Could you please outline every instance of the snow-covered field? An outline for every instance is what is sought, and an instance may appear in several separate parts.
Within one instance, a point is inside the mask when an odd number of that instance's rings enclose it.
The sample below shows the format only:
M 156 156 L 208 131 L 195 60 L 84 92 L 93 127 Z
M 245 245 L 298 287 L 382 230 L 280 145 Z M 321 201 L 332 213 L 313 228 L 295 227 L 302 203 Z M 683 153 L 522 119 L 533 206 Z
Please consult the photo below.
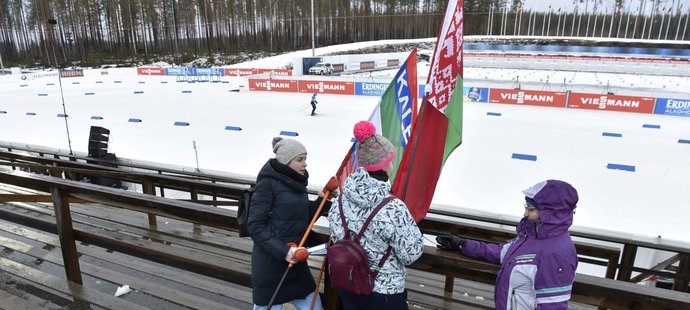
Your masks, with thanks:
M 690 177 L 690 145 L 678 143 L 678 139 L 690 139 L 690 118 L 684 117 L 493 104 L 466 103 L 465 107 L 464 142 L 449 159 L 444 169 L 435 194 L 433 208 L 468 209 L 489 214 L 518 218 L 522 213 L 523 197 L 520 190 L 549 177 L 571 182 L 578 190 L 581 198 L 575 219 L 575 228 L 614 231 L 624 235 L 675 240 L 690 242 L 686 227 L 690 212 L 690 192 L 686 188 Z M 379 98 L 362 96 L 319 95 L 318 117 L 310 117 L 309 94 L 257 92 L 229 92 L 246 83 L 244 78 L 222 77 L 224 83 L 177 83 L 174 77 L 136 76 L 136 69 L 110 69 L 108 75 L 101 75 L 100 70 L 86 70 L 86 77 L 62 79 L 72 145 L 75 152 L 87 153 L 89 126 L 96 125 L 112 130 L 109 151 L 121 157 L 195 168 L 196 162 L 193 140 L 197 147 L 199 168 L 204 171 L 220 171 L 254 176 L 265 161 L 272 156 L 270 140 L 283 130 L 299 132 L 298 139 L 307 146 L 311 186 L 319 187 L 335 172 L 350 144 L 352 126 L 358 121 L 368 118 Z M 68 146 L 64 118 L 56 117 L 63 112 L 58 78 L 53 76 L 24 82 L 16 76 L 0 76 L 0 118 L 0 141 L 47 146 L 66 150 Z M 237 65 L 244 68 L 280 66 L 300 53 Z M 658 77 L 643 75 L 625 76 L 626 83 L 653 84 Z M 608 163 L 636 165 L 636 172 L 606 169 Z M 516 72 L 492 69 L 483 71 L 489 80 Z M 513 152 L 538 155 L 537 162 L 511 159 Z M 576 75 L 582 81 L 597 81 L 592 73 L 581 72 Z M 622 132 L 622 138 L 604 137 L 601 132 Z M 339 46 L 317 49 L 318 54 L 345 48 Z M 530 77 L 545 79 L 538 71 L 530 71 Z M 642 128 L 644 123 L 660 125 L 659 129 Z M 227 131 L 225 126 L 239 126 L 243 131 Z M 172 126 L 176 121 L 188 122 L 190 126 Z M 488 116 L 487 112 L 501 113 L 500 117 Z M 142 119 L 140 123 L 128 122 L 130 118 Z M 419 75 L 425 76 L 424 67 L 422 62 Z M 311 50 L 299 52 L 310 57 Z M 93 120 L 91 116 L 102 116 L 102 120 Z M 376 78 L 385 80 L 387 72 Z

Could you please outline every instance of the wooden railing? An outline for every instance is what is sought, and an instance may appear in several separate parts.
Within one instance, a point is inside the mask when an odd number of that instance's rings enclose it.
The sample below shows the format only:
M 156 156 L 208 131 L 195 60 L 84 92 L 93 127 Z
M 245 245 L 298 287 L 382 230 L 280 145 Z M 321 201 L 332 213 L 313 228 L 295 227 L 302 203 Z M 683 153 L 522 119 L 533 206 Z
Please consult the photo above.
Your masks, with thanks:
M 45 171 L 54 176 L 72 176 L 76 174 L 91 174 L 107 176 L 142 185 L 145 193 L 137 193 L 60 178 L 14 171 L 0 173 L 0 183 L 8 184 L 50 193 L 49 200 L 48 196 L 2 195 L 0 201 L 27 201 L 31 199 L 54 202 L 57 224 L 33 223 L 31 218 L 25 218 L 0 210 L 3 219 L 31 225 L 60 234 L 67 276 L 70 281 L 80 283 L 77 254 L 72 245 L 77 240 L 116 249 L 142 257 L 165 257 L 166 262 L 248 285 L 246 271 L 200 263 L 183 257 L 171 257 L 154 249 L 138 248 L 92 232 L 73 230 L 68 205 L 75 202 L 92 202 L 142 212 L 149 216 L 149 226 L 156 227 L 155 215 L 178 219 L 201 225 L 236 231 L 235 211 L 208 206 L 232 203 L 242 189 L 253 184 L 242 179 L 131 164 L 126 169 L 100 166 L 86 163 L 87 158 L 52 154 L 47 157 L 25 155 L 9 152 L 0 152 L 0 164 L 19 170 Z M 607 266 L 606 278 L 578 274 L 573 289 L 573 301 L 600 307 L 617 308 L 637 307 L 690 308 L 690 294 L 629 283 L 632 272 L 673 276 L 675 290 L 682 291 L 688 282 L 688 255 L 690 249 L 679 245 L 660 244 L 612 236 L 573 231 L 572 235 L 592 242 L 577 242 L 577 247 L 581 262 L 593 263 Z M 423 257 L 410 267 L 447 276 L 446 287 L 450 292 L 455 277 L 484 283 L 493 284 L 498 266 L 426 246 Z M 473 214 L 434 210 L 419 226 L 427 234 L 446 233 L 462 234 L 468 237 L 498 242 L 511 238 L 513 234 L 509 231 L 466 222 L 461 219 L 484 223 L 515 226 L 514 222 Z M 640 268 L 633 265 L 638 247 L 675 252 L 681 264 L 672 273 L 661 268 Z M 162 194 L 166 188 L 189 192 L 192 202 L 169 199 L 154 195 L 156 186 Z M 620 245 L 624 250 L 619 258 L 620 248 L 598 245 L 597 240 Z M 316 231 L 323 240 L 327 240 L 327 228 L 321 228 Z M 212 200 L 199 199 L 200 195 L 208 195 Z M 612 280 L 617 273 L 617 280 Z

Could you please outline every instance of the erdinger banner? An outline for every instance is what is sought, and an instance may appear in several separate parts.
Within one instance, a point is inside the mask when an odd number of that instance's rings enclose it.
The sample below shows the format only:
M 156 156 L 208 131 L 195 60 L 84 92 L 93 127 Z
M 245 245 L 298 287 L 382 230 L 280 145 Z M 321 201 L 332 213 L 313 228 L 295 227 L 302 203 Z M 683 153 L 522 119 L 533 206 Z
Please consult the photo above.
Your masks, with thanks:
M 656 105 L 654 113 L 656 114 L 673 115 L 690 117 L 690 99 L 683 99 L 661 98 L 657 98 Z
M 382 96 L 386 90 L 389 86 L 389 83 L 380 83 L 360 82 L 356 82 L 355 86 L 355 95 L 376 96 Z
M 492 103 L 513 104 L 537 106 L 560 107 L 565 107 L 566 99 L 566 92 L 560 92 L 540 91 L 532 90 L 508 89 L 491 88 L 489 94 L 489 102 Z
M 654 98 L 650 97 L 623 96 L 619 95 L 596 94 L 578 93 L 571 93 L 568 105 L 568 108 L 599 110 L 604 110 L 641 113 L 652 113 L 654 108 Z
M 327 81 L 299 80 L 299 92 L 308 93 L 321 93 L 332 94 L 353 95 L 355 92 L 354 82 Z
M 165 68 L 155 67 L 138 67 L 137 70 L 137 74 L 140 75 L 155 75 L 159 76 L 166 75 L 166 71 Z
M 293 80 L 262 79 L 249 79 L 248 82 L 250 91 L 263 91 L 286 92 L 297 92 L 297 81 Z

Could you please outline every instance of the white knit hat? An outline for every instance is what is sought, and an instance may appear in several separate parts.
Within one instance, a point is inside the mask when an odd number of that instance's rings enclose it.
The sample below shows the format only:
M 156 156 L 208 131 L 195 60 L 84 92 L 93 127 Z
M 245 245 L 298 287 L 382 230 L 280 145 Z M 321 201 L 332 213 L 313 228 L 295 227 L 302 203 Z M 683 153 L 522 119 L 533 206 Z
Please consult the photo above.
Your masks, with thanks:
M 273 151 L 276 155 L 275 157 L 279 163 L 286 165 L 293 159 L 298 156 L 307 153 L 306 147 L 297 140 L 289 139 L 284 139 L 281 137 L 274 137 L 272 141 Z

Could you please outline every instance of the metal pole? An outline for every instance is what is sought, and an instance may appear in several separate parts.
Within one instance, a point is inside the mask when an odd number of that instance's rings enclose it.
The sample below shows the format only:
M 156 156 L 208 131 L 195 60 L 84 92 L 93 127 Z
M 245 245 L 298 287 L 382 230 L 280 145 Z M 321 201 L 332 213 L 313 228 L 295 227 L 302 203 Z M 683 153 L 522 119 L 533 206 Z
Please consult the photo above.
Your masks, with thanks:
M 312 46 L 312 57 L 316 56 L 315 55 L 315 30 L 314 11 L 314 0 L 311 0 L 311 26 Z
M 2 75 L 4 75 L 5 74 L 4 67 L 2 59 L 1 51 L 0 53 L 0 71 L 2 71 Z

